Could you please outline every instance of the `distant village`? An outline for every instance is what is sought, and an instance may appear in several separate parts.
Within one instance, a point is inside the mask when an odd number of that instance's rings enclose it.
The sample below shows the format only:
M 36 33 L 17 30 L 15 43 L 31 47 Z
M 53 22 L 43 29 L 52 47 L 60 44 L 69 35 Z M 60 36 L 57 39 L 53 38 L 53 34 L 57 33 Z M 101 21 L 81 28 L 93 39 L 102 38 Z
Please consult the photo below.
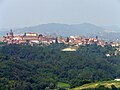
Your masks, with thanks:
M 75 50 L 79 47 L 77 46 L 84 45 L 96 45 L 104 47 L 106 45 L 111 45 L 113 47 L 118 47 L 116 48 L 119 52 L 120 51 L 120 47 L 119 49 L 120 44 L 117 42 L 106 42 L 103 40 L 98 40 L 100 39 L 96 36 L 95 38 L 90 38 L 79 36 L 71 36 L 66 38 L 62 37 L 57 37 L 47 36 L 33 32 L 27 32 L 22 35 L 14 35 L 13 31 L 11 29 L 9 33 L 6 33 L 6 35 L 0 38 L 0 42 L 2 42 L 8 44 L 26 44 L 24 45 L 28 44 L 32 46 L 37 45 L 49 45 L 53 43 L 62 43 L 72 45 L 72 47 L 69 47 L 62 50 L 63 51 L 77 51 Z

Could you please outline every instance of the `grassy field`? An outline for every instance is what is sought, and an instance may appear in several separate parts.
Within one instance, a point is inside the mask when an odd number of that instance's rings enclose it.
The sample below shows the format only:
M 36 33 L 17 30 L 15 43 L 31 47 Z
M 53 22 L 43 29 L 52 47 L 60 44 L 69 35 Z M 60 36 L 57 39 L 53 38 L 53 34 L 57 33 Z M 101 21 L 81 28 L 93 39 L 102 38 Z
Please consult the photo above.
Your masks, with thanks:
M 70 85 L 62 82 L 58 82 L 57 87 L 60 88 L 66 88 L 66 89 L 70 88 Z
M 120 88 L 120 81 L 116 81 L 112 80 L 113 81 L 104 81 L 93 83 L 83 85 L 72 89 L 70 90 L 80 90 L 89 88 L 93 88 L 97 87 L 101 85 L 105 85 L 103 86 L 107 87 L 111 89 L 111 85 L 113 85 L 117 88 Z

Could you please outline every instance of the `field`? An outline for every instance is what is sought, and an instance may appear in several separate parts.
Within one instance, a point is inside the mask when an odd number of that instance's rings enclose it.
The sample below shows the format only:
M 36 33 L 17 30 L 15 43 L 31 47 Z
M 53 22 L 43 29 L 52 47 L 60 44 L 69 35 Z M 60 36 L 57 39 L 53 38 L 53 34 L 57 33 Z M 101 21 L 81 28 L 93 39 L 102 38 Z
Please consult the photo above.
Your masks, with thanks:
M 120 88 L 120 81 L 116 81 L 112 80 L 113 81 L 104 81 L 93 83 L 83 85 L 72 89 L 70 90 L 80 90 L 89 88 L 93 88 L 93 89 L 100 86 L 103 86 L 111 89 L 112 87 L 110 86 L 114 85 L 116 88 Z
M 58 81 L 57 87 L 60 88 L 66 88 L 66 89 L 70 87 L 70 85 L 65 83 L 59 82 Z

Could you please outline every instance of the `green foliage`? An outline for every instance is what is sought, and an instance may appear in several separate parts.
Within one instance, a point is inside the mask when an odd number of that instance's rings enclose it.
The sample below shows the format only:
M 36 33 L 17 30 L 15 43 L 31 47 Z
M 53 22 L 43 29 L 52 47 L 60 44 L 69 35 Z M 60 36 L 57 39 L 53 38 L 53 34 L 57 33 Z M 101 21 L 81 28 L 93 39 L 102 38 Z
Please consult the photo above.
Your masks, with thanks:
M 6 42 L 0 42 L 0 47 L 2 45 L 6 45 L 8 43 Z
M 63 85 L 71 85 L 68 87 L 74 87 L 88 83 L 97 81 L 102 80 L 107 80 L 115 78 L 120 76 L 120 57 L 118 56 L 107 57 L 104 55 L 108 52 L 114 53 L 114 48 L 110 47 L 102 47 L 94 45 L 82 46 L 75 52 L 63 52 L 60 50 L 68 46 L 67 45 L 61 44 L 51 44 L 53 45 L 45 46 L 34 46 L 34 47 L 27 45 L 8 45 L 1 47 L 0 48 L 0 89 L 3 90 L 9 89 L 22 90 L 42 90 L 57 89 L 57 88 L 61 89 L 61 90 L 66 88 L 60 87 L 59 87 L 61 84 L 57 82 L 62 82 L 66 83 Z

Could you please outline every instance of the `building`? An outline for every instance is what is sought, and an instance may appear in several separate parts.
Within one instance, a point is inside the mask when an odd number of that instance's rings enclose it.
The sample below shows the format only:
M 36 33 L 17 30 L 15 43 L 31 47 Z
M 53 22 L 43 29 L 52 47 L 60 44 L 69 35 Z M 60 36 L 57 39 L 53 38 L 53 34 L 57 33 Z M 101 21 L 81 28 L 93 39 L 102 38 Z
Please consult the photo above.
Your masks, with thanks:
M 35 43 L 38 44 L 42 43 L 45 44 L 50 44 L 54 42 L 55 44 L 55 38 L 44 36 L 42 34 L 38 35 L 37 33 L 33 32 L 27 32 L 23 35 L 14 35 L 14 34 L 11 29 L 9 33 L 8 33 L 4 36 L 2 36 L 4 37 L 0 39 L 2 42 L 7 42 L 7 44 L 24 44 L 29 42 L 31 44 Z
M 25 35 L 14 35 L 13 31 L 11 29 L 9 33 L 8 33 L 0 39 L 0 41 L 5 42 L 7 42 L 9 44 L 25 44 L 27 43 L 32 44 L 36 43 L 34 44 L 43 44 L 48 45 L 52 43 L 62 43 L 72 45 L 93 45 L 91 44 L 99 45 L 104 47 L 105 43 L 105 42 L 102 41 L 97 39 L 98 38 L 88 38 L 80 36 L 71 36 L 66 38 L 60 37 L 44 36 L 44 35 L 33 32 L 27 32 L 23 34 Z M 118 45 L 117 43 L 113 43 L 112 42 L 113 46 L 118 46 Z

